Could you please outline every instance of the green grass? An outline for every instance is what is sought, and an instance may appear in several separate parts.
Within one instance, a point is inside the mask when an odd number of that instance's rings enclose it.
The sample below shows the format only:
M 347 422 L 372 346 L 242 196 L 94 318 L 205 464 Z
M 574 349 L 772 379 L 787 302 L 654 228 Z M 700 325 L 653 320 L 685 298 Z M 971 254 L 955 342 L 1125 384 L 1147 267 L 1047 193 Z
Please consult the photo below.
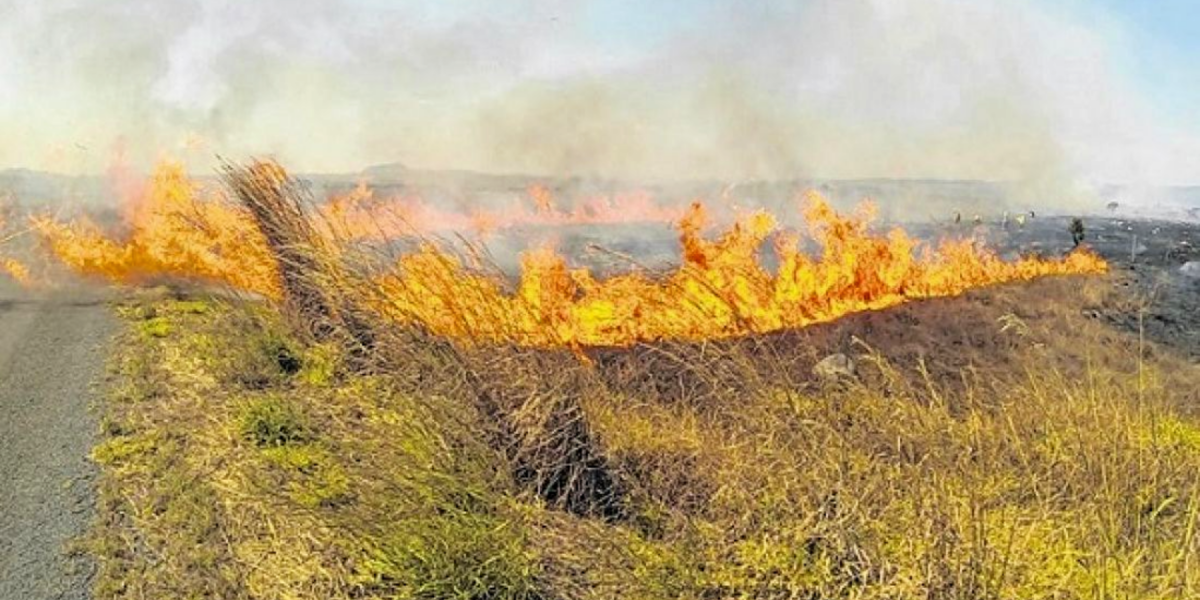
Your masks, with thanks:
M 364 562 L 359 576 L 372 586 L 389 589 L 399 597 L 435 600 L 450 598 L 501 598 L 517 600 L 534 600 L 545 597 L 538 585 L 538 564 L 518 523 L 486 514 L 456 511 L 447 511 L 434 517 L 424 517 L 394 523 L 394 533 L 382 539 Z
M 305 421 L 303 416 L 295 403 L 281 396 L 271 395 L 248 401 L 240 411 L 238 421 L 239 429 L 243 437 L 260 447 L 280 447 L 304 442 L 311 437 L 310 427 Z
M 170 324 L 168 320 L 162 317 L 153 317 L 139 324 L 139 329 L 142 334 L 148 337 L 159 338 L 163 338 L 170 334 L 171 330 Z

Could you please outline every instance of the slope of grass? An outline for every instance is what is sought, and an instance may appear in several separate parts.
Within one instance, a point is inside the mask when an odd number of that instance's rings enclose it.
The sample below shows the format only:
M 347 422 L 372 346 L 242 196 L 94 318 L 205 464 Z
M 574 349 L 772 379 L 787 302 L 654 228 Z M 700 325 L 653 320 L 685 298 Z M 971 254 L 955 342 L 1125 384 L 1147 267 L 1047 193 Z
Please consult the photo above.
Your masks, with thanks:
M 704 393 L 681 394 L 622 360 L 501 349 L 444 359 L 436 347 L 406 350 L 407 366 L 366 371 L 333 345 L 304 343 L 264 306 L 159 296 L 139 298 L 122 309 L 130 327 L 114 363 L 118 382 L 106 407 L 105 438 L 93 455 L 102 467 L 102 518 L 90 545 L 102 561 L 96 597 L 540 599 L 559 598 L 1185 598 L 1199 595 L 1200 417 L 1197 413 L 1198 368 L 1086 318 L 1091 304 L 1121 302 L 1103 280 L 1061 280 L 1004 288 L 860 318 L 790 342 L 798 356 L 844 349 L 858 361 L 858 380 L 823 383 L 807 372 L 808 362 L 731 347 L 641 349 L 646 357 L 672 354 L 692 366 L 671 376 Z M 564 440 L 587 444 L 595 456 L 582 463 L 605 472 L 604 511 L 554 502 L 554 485 L 567 486 L 553 462 L 572 460 L 578 449 L 554 444 Z M 554 420 L 569 405 L 569 427 Z

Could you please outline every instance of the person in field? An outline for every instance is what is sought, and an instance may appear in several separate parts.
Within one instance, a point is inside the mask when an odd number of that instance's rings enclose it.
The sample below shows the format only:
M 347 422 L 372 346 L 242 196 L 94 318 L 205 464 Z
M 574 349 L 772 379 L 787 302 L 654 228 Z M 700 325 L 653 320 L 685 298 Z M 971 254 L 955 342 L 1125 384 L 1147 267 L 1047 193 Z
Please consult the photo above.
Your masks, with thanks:
M 1076 217 L 1072 219 L 1068 229 L 1072 236 L 1074 246 L 1077 247 L 1085 240 L 1085 230 L 1083 222 L 1081 218 Z

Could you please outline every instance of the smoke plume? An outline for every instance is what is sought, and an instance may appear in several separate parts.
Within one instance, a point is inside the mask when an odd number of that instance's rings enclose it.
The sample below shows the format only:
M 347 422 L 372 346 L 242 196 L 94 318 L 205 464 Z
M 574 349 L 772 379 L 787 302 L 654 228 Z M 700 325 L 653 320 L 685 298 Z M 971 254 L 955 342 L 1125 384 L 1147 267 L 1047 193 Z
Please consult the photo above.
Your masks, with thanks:
M 101 172 L 119 139 L 134 163 L 145 165 L 166 154 L 186 159 L 196 169 L 211 169 L 215 156 L 272 155 L 302 171 L 355 172 L 371 164 L 399 161 L 410 166 L 657 180 L 687 179 L 890 178 L 982 179 L 1012 182 L 1036 195 L 1068 192 L 1083 181 L 1200 181 L 1199 169 L 1177 158 L 1200 149 L 1196 136 L 1171 126 L 1120 69 L 1123 36 L 1118 26 L 1071 3 L 1024 0 L 811 0 L 793 3 L 692 0 L 650 10 L 635 2 L 521 0 L 513 2 L 389 3 L 378 0 L 235 2 L 231 0 L 9 0 L 0 14 L 0 165 L 74 172 Z

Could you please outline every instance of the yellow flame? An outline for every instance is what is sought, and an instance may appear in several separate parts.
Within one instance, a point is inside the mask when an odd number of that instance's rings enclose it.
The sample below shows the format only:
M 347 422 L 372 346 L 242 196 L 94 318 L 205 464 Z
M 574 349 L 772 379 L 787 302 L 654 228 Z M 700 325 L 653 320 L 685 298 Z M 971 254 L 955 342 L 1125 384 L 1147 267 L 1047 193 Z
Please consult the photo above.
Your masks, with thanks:
M 430 246 L 401 260 L 397 272 L 381 280 L 389 304 L 381 308 L 398 320 L 420 322 L 439 334 L 469 341 L 508 342 L 536 346 L 626 346 L 637 342 L 667 339 L 703 340 L 801 327 L 860 311 L 884 308 L 913 299 L 959 294 L 971 288 L 1050 275 L 1103 273 L 1107 263 L 1087 250 L 1078 251 L 1061 260 L 1026 258 L 1009 263 L 967 241 L 949 241 L 933 247 L 922 245 L 897 228 L 884 237 L 867 231 L 874 209 L 865 204 L 857 216 L 844 217 L 836 213 L 820 195 L 810 192 L 805 199 L 808 233 L 821 248 L 820 258 L 811 258 L 799 251 L 797 236 L 781 236 L 776 244 L 781 263 L 776 273 L 769 273 L 759 262 L 758 250 L 775 229 L 774 218 L 761 212 L 740 221 L 713 242 L 699 235 L 705 220 L 703 208 L 697 203 L 679 225 L 684 264 L 668 276 L 656 279 L 634 273 L 597 281 L 587 270 L 569 270 L 564 259 L 544 247 L 523 255 L 521 276 L 515 292 L 507 292 L 502 281 L 473 272 L 455 259 Z
M 274 298 L 280 294 L 275 264 L 260 233 L 242 210 L 216 195 L 201 199 L 201 189 L 186 176 L 182 164 L 163 163 L 156 169 L 144 198 L 131 200 L 130 231 L 122 238 L 108 236 L 96 225 L 85 219 L 63 224 L 43 216 L 32 220 L 33 229 L 60 261 L 78 273 L 103 277 L 116 283 L 135 284 L 162 278 L 188 279 L 222 284 Z
M 19 284 L 27 288 L 36 286 L 36 282 L 31 275 L 27 266 L 21 262 L 11 258 L 0 258 L 0 273 L 6 274 Z
M 775 218 L 761 211 L 744 218 L 713 240 L 701 236 L 707 219 L 703 206 L 695 202 L 677 224 L 683 251 L 680 266 L 661 278 L 635 272 L 600 280 L 586 269 L 570 269 L 563 257 L 546 247 L 530 249 L 522 256 L 521 275 L 514 288 L 499 277 L 489 276 L 430 244 L 401 258 L 393 271 L 375 280 L 383 299 L 375 308 L 398 323 L 420 323 L 437 334 L 472 343 L 508 342 L 539 347 L 623 346 L 660 339 L 702 340 L 802 327 L 859 311 L 879 309 L 915 299 L 959 294 L 972 288 L 1051 275 L 1103 273 L 1107 263 L 1088 250 L 1079 250 L 1062 259 L 1024 258 L 1010 263 L 969 241 L 948 241 L 934 245 L 921 244 L 899 228 L 880 236 L 869 231 L 875 208 L 866 203 L 852 216 L 838 215 L 820 195 L 809 192 L 802 201 L 809 238 L 821 249 L 816 258 L 800 252 L 800 234 L 777 232 Z M 282 295 L 275 261 L 249 215 L 217 194 L 204 195 L 184 174 L 182 166 L 171 163 L 158 168 L 143 199 L 134 206 L 130 235 L 117 241 L 86 221 L 64 224 L 47 219 L 34 220 L 34 227 L 58 259 L 78 272 L 130 284 L 166 276 L 219 283 L 278 299 Z M 369 188 L 362 187 L 323 208 L 325 220 L 358 223 L 349 229 L 367 229 L 363 208 L 373 201 Z M 780 267 L 773 273 L 762 266 L 758 250 L 773 235 Z

